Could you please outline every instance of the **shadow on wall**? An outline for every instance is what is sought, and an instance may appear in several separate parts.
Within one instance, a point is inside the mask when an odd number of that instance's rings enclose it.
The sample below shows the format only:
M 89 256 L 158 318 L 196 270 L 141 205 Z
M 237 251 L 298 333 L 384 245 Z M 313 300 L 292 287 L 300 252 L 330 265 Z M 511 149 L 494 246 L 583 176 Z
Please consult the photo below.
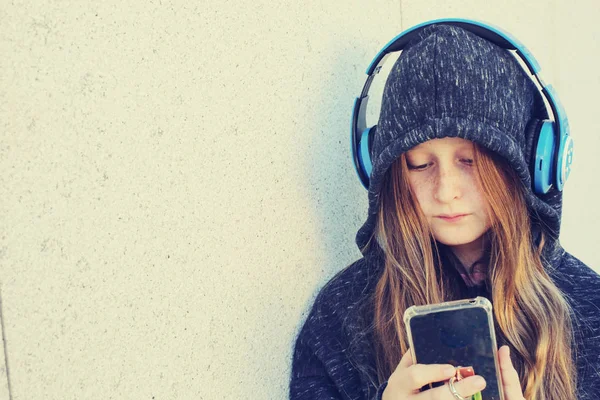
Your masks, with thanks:
M 302 102 L 299 114 L 305 122 L 302 130 L 309 133 L 304 144 L 304 164 L 299 166 L 304 171 L 306 180 L 303 186 L 306 192 L 306 198 L 310 200 L 312 214 L 317 216 L 315 231 L 319 236 L 313 240 L 319 246 L 318 250 L 324 257 L 321 264 L 306 266 L 315 270 L 319 278 L 312 297 L 305 306 L 307 315 L 320 289 L 338 272 L 362 256 L 355 242 L 355 237 L 358 230 L 366 220 L 368 208 L 367 190 L 363 187 L 357 175 L 353 162 L 350 141 L 350 124 L 355 97 L 359 95 L 366 78 L 365 71 L 368 65 L 359 50 L 353 52 L 349 50 L 345 52 L 338 52 L 338 58 L 334 63 L 321 65 L 332 65 L 325 73 L 320 85 L 310 89 L 313 102 Z M 368 49 L 367 54 L 375 56 L 378 44 L 364 43 L 364 38 L 348 38 L 343 43 L 353 43 L 352 49 Z M 378 117 L 381 92 L 373 88 L 368 110 L 375 110 L 377 115 L 367 119 L 369 124 L 375 124 Z M 386 75 L 383 71 L 381 75 L 374 83 L 383 87 Z M 298 332 L 305 321 L 298 322 Z M 388 68 L 394 61 L 387 61 Z
M 302 311 L 302 317 L 290 322 L 291 314 L 284 306 L 284 301 L 263 304 L 262 319 L 256 321 L 256 336 L 249 345 L 257 350 L 246 355 L 246 367 L 265 379 L 272 379 L 273 373 L 264 368 L 270 359 L 283 360 L 272 362 L 282 368 L 276 373 L 287 378 L 282 382 L 264 388 L 268 397 L 280 397 L 282 390 L 287 393 L 296 338 L 305 321 L 319 291 L 335 274 L 362 256 L 355 242 L 356 231 L 366 221 L 368 201 L 367 192 L 360 182 L 353 165 L 350 143 L 350 122 L 354 100 L 359 94 L 366 77 L 365 72 L 367 66 L 361 52 L 366 49 L 375 56 L 378 44 L 365 42 L 365 38 L 358 37 L 340 38 L 341 43 L 333 43 L 325 54 L 331 54 L 334 61 L 324 60 L 318 64 L 323 68 L 298 70 L 306 75 L 303 101 L 293 98 L 295 111 L 294 119 L 303 122 L 298 124 L 297 131 L 301 133 L 291 139 L 301 161 L 297 166 L 300 181 L 297 190 L 300 194 L 303 203 L 307 205 L 307 216 L 314 216 L 315 220 L 311 227 L 309 242 L 315 246 L 315 257 L 306 257 L 317 261 L 316 265 L 302 265 L 303 271 L 296 272 L 295 278 L 316 277 L 314 287 L 310 288 L 312 296 L 299 306 Z M 264 338 L 280 337 L 286 326 L 285 315 L 289 315 L 287 323 L 294 327 L 288 339 L 269 344 L 267 348 L 259 343 Z M 295 288 L 292 281 L 291 292 Z
M 364 82 L 366 65 L 363 66 L 355 53 L 346 52 L 340 56 L 328 75 L 329 79 L 324 79 L 319 91 L 314 96 L 318 112 L 313 114 L 314 118 L 307 120 L 308 132 L 312 132 L 307 139 L 305 163 L 302 167 L 306 174 L 306 184 L 307 196 L 312 204 L 313 215 L 317 216 L 316 232 L 320 235 L 314 242 L 319 243 L 321 253 L 325 256 L 322 265 L 308 266 L 321 271 L 319 284 L 315 291 L 315 296 L 323 285 L 340 270 L 363 256 L 354 242 L 357 231 L 366 219 L 368 203 L 367 192 L 361 183 L 354 168 L 350 143 L 350 123 L 354 100 L 359 94 Z M 371 43 L 356 48 L 373 48 Z M 357 38 L 347 42 L 356 43 L 361 39 Z

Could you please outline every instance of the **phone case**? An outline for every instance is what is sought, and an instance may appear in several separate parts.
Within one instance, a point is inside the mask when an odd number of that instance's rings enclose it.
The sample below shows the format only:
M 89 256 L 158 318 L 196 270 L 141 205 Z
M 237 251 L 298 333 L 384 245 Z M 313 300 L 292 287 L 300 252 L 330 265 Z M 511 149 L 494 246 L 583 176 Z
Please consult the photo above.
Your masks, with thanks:
M 500 368 L 497 356 L 497 346 L 493 320 L 492 304 L 486 297 L 479 297 L 451 301 L 435 304 L 416 306 L 412 306 L 406 309 L 403 317 L 407 332 L 410 345 L 411 356 L 415 363 L 449 363 L 456 367 L 469 365 L 473 365 L 468 355 L 477 353 L 477 357 L 473 357 L 473 362 L 486 367 L 475 368 L 475 374 L 483 376 L 486 381 L 486 387 L 482 390 L 480 398 L 484 400 L 504 400 L 501 381 Z M 430 334 L 434 339 L 430 353 L 435 353 L 438 358 L 434 361 L 426 360 L 418 360 L 412 326 L 413 321 L 420 322 L 418 342 L 421 350 L 427 346 L 424 342 L 424 332 Z M 454 334 L 448 339 L 450 333 L 459 331 L 461 335 L 469 331 L 473 332 L 472 338 L 479 334 L 479 339 L 466 339 L 461 344 L 461 338 Z M 454 355 L 458 353 L 466 357 L 460 365 L 455 365 L 455 357 L 445 359 L 445 353 Z M 446 341 L 451 344 L 445 347 L 435 341 L 444 334 Z M 470 340 L 476 344 L 466 351 L 471 344 Z M 444 331 L 442 335 L 433 329 Z M 485 349 L 480 348 L 485 341 Z M 432 322 L 440 323 L 437 327 Z M 435 347 L 442 347 L 440 352 Z M 492 366 L 495 371 L 490 371 Z M 475 360 L 484 360 L 479 362 Z

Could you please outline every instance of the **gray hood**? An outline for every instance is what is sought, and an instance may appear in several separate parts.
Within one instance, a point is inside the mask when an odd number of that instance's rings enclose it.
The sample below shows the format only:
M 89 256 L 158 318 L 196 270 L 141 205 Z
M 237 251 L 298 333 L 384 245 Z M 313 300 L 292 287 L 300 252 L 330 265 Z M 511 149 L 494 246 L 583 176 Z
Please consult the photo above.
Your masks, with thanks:
M 369 206 L 367 219 L 357 232 L 356 243 L 361 250 L 373 235 L 379 203 L 379 194 L 385 173 L 400 154 L 421 143 L 434 138 L 459 137 L 475 142 L 507 159 L 518 174 L 527 189 L 526 198 L 530 212 L 535 239 L 542 228 L 549 234 L 547 250 L 553 253 L 560 250 L 559 238 L 563 193 L 553 188 L 544 196 L 533 193 L 531 164 L 534 139 L 533 128 L 535 118 L 549 118 L 542 97 L 532 80 L 511 53 L 457 26 L 435 24 L 427 27 L 405 48 L 392 68 L 385 85 L 379 119 L 371 150 L 372 171 L 368 191 Z

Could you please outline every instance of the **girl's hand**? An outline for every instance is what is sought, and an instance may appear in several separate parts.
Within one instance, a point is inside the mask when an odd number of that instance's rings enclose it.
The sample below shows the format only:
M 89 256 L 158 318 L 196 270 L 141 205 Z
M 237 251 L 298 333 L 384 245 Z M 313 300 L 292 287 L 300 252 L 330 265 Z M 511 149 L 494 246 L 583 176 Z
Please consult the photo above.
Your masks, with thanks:
M 388 383 L 382 397 L 383 400 L 408 400 L 412 399 L 429 400 L 453 400 L 454 397 L 449 389 L 447 380 L 457 372 L 451 364 L 413 364 L 409 349 L 403 356 L 397 367 L 388 379 Z M 454 385 L 458 392 L 465 397 L 470 396 L 482 390 L 485 386 L 485 380 L 480 376 L 471 376 L 456 382 Z M 441 382 L 446 381 L 444 385 L 439 387 L 429 389 L 422 393 L 419 391 L 421 387 L 434 382 Z M 444 372 L 445 367 L 450 367 L 448 372 Z M 504 400 L 513 400 L 511 397 Z
M 522 391 L 518 374 L 512 363 L 510 356 L 510 350 L 508 346 L 504 344 L 498 351 L 499 362 L 502 381 L 502 386 L 505 400 L 525 400 Z

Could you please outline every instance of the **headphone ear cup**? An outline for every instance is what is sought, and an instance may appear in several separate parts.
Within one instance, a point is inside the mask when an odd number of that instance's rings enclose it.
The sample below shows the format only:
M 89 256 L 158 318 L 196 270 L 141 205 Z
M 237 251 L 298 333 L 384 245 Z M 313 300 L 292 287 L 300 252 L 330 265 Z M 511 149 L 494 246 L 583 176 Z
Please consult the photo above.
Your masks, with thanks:
M 364 185 L 367 190 L 370 183 L 370 178 L 372 171 L 372 165 L 371 155 L 373 138 L 376 131 L 377 125 L 365 129 L 362 133 L 359 145 L 359 149 L 358 153 L 361 170 L 366 178 L 366 182 L 363 182 L 363 187 Z
M 531 127 L 535 138 L 533 145 L 534 151 L 532 155 L 532 179 L 533 189 L 536 194 L 547 194 L 552 186 L 555 166 L 554 153 L 556 145 L 556 137 L 553 130 L 553 122 L 549 120 L 534 120 Z

